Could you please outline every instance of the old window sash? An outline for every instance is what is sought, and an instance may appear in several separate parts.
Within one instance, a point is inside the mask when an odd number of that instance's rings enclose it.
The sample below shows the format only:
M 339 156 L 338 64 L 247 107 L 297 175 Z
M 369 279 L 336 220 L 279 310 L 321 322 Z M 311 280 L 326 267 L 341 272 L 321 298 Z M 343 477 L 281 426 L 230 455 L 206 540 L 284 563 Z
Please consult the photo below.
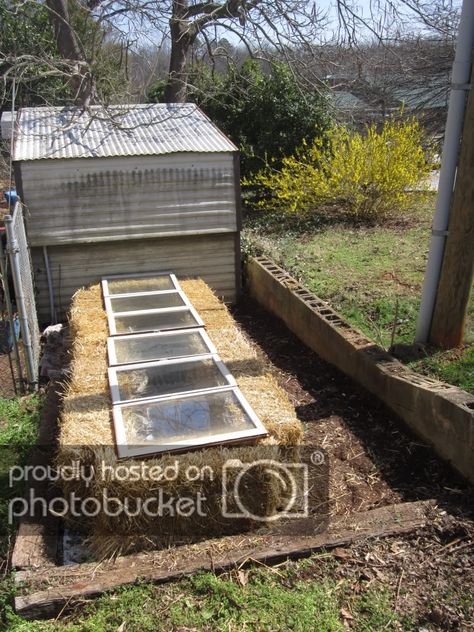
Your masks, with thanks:
M 113 404 L 133 402 L 138 400 L 143 401 L 151 399 L 165 399 L 174 397 L 178 394 L 184 394 L 202 392 L 211 392 L 221 390 L 231 386 L 236 386 L 236 381 L 225 365 L 217 354 L 206 354 L 198 356 L 191 356 L 169 360 L 164 360 L 152 362 L 145 362 L 109 367 L 108 372 L 111 395 Z M 219 379 L 222 379 L 222 383 L 216 383 L 208 386 L 204 386 L 182 390 L 167 391 L 161 394 L 158 393 L 142 396 L 123 397 L 121 393 L 120 380 L 120 376 L 135 371 L 151 371 L 154 367 L 159 368 L 169 366 L 177 368 L 178 370 L 186 365 L 196 365 L 195 368 L 198 369 L 198 365 L 207 362 L 211 362 Z
M 106 311 L 107 315 L 110 335 L 119 335 L 153 332 L 187 329 L 198 327 L 204 327 L 204 323 L 192 305 L 184 305 L 186 306 L 148 310 L 139 310 L 124 312 L 116 312 Z M 130 328 L 128 332 L 117 325 L 124 320 L 128 320 Z M 164 316 L 168 322 L 160 323 L 160 316 Z M 144 321 L 148 320 L 150 324 L 137 324 L 140 320 Z M 174 314 L 175 318 L 171 318 Z
M 181 290 L 163 290 L 165 291 L 142 292 L 136 293 L 111 295 L 104 298 L 105 312 L 114 314 L 138 311 L 151 311 L 161 309 L 173 309 L 192 306 L 185 293 Z M 127 308 L 123 304 L 128 304 Z
M 149 272 L 151 273 L 131 274 L 123 274 L 109 275 L 102 277 L 101 282 L 102 290 L 104 298 L 110 296 L 115 297 L 123 295 L 128 295 L 132 294 L 165 291 L 182 291 L 175 274 L 166 272 Z M 157 286 L 149 290 L 141 290 L 137 288 L 133 289 L 123 289 L 120 291 L 114 291 L 113 286 L 115 282 L 123 282 L 130 281 L 130 282 L 143 280 L 152 282 L 154 278 L 159 280 L 157 285 L 162 283 L 162 287 Z
M 112 410 L 118 457 L 125 458 L 144 456 L 166 452 L 181 451 L 208 446 L 227 444 L 249 439 L 263 438 L 269 434 L 237 386 L 218 389 L 188 393 L 177 393 L 170 397 L 154 398 L 146 400 L 140 400 L 114 405 Z M 190 402 L 199 397 L 208 396 L 208 404 L 212 405 L 211 396 L 216 393 L 221 394 L 232 394 L 235 399 L 235 403 L 247 418 L 250 426 L 243 430 L 232 430 L 201 436 L 193 436 L 177 439 L 167 438 L 160 442 L 153 441 L 145 442 L 137 437 L 140 443 L 131 443 L 127 433 L 124 418 L 124 410 L 147 406 L 160 405 L 176 402 Z
M 206 354 L 217 354 L 217 350 L 204 329 L 198 327 L 191 329 L 184 329 L 155 332 L 110 336 L 107 341 L 109 362 L 109 366 L 113 366 L 177 358 L 183 358 Z M 139 357 L 139 352 L 133 349 L 133 343 L 143 344 L 146 350 L 145 357 Z M 194 341 L 199 350 L 193 353 L 189 346 L 184 353 L 188 340 L 190 345 Z M 131 347 L 127 360 L 123 359 L 127 345 Z M 170 348 L 172 341 L 177 341 L 177 349 Z M 163 351 L 158 351 L 161 343 Z M 120 347 L 126 348 L 119 353 Z M 152 343 L 156 343 L 156 351 Z M 182 348 L 182 352 L 177 351 Z

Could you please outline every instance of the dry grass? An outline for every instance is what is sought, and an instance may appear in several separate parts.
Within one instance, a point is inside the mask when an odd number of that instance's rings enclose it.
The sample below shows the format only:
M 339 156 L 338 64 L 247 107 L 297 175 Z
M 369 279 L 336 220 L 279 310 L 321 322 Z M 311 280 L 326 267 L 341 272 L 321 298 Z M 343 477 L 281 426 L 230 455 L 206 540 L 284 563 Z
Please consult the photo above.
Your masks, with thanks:
M 221 471 L 228 459 L 237 459 L 245 463 L 264 458 L 279 458 L 280 446 L 295 446 L 301 442 L 303 429 L 284 391 L 279 387 L 268 366 L 259 357 L 255 348 L 243 334 L 226 308 L 202 280 L 187 280 L 181 282 L 182 287 L 203 319 L 209 336 L 249 402 L 266 427 L 269 436 L 256 444 L 236 447 L 217 447 L 188 452 L 181 455 L 171 454 L 146 460 L 147 466 L 158 465 L 162 467 L 179 462 L 179 476 L 173 481 L 160 481 L 159 485 L 142 480 L 122 482 L 98 475 L 103 463 L 116 469 L 118 462 L 115 454 L 107 371 L 108 364 L 106 348 L 108 328 L 99 284 L 77 292 L 73 299 L 70 315 L 72 358 L 70 378 L 66 388 L 61 418 L 58 463 L 64 465 L 77 460 L 80 464 L 95 467 L 96 475 L 89 490 L 80 481 L 64 482 L 64 491 L 100 498 L 106 488 L 109 497 L 136 499 L 148 496 L 159 488 L 170 495 L 191 496 L 201 490 L 205 497 L 205 516 L 189 520 L 177 519 L 171 515 L 152 520 L 141 513 L 129 519 L 107 516 L 102 512 L 85 526 L 92 531 L 92 542 L 100 557 L 114 552 L 159 545 L 167 545 L 171 540 L 185 536 L 217 535 L 250 526 L 247 521 L 226 520 L 222 518 Z M 263 469 L 256 468 L 253 487 L 247 490 L 246 504 L 255 508 L 256 512 L 270 514 L 282 503 L 281 491 Z M 214 480 L 189 482 L 185 473 L 189 464 L 198 467 L 211 466 L 216 476 Z M 141 463 L 135 459 L 119 462 L 126 465 Z

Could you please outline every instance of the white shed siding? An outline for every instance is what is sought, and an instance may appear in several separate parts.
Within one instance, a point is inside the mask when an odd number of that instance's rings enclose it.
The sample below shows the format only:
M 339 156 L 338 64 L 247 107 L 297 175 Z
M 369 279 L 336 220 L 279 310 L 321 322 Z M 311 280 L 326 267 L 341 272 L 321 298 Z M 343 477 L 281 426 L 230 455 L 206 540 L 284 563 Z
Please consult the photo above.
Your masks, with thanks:
M 134 156 L 87 159 L 38 160 L 20 163 L 21 175 L 21 195 L 29 211 L 28 222 L 28 236 L 32 246 L 99 242 L 113 240 L 136 239 L 189 234 L 234 232 L 238 230 L 236 214 L 236 188 L 233 152 L 223 153 L 188 153 L 154 156 Z
M 236 243 L 235 234 L 222 234 L 140 240 L 82 245 L 53 246 L 48 248 L 48 255 L 53 283 L 56 307 L 60 318 L 64 318 L 72 296 L 79 288 L 99 281 L 102 276 L 125 273 L 138 273 L 160 271 L 172 271 L 180 278 L 201 276 L 221 297 L 228 301 L 235 300 L 236 284 Z M 32 253 L 37 295 L 37 304 L 40 322 L 48 322 L 50 318 L 48 288 L 42 248 L 32 248 Z

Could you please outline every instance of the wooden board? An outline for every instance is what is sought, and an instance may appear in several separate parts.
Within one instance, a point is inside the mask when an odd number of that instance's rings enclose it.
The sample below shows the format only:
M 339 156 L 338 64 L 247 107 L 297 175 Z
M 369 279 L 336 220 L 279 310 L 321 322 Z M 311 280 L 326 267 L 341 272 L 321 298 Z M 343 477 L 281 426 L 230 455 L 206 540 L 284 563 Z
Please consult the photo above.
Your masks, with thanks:
M 314 551 L 347 545 L 365 539 L 407 533 L 422 527 L 426 524 L 432 501 L 420 501 L 389 506 L 350 516 L 333 523 L 326 532 L 312 536 L 279 535 L 275 534 L 230 536 L 166 550 L 132 555 L 101 563 L 87 563 L 55 568 L 46 568 L 18 573 L 17 579 L 28 593 L 15 597 L 15 611 L 27 619 L 50 617 L 82 600 L 98 596 L 104 592 L 121 586 L 133 584 L 139 580 L 160 583 L 176 580 L 199 571 L 220 572 L 256 561 L 269 564 L 290 558 L 298 558 L 310 555 Z M 294 534 L 300 532 L 309 533 L 310 521 L 291 521 L 289 531 Z
M 33 519 L 29 520 L 23 519 L 19 526 L 11 558 L 11 567 L 17 570 L 44 567 L 54 567 L 57 562 L 59 541 L 60 520 L 50 515 L 47 520 L 40 523 Z M 47 466 L 51 464 L 57 442 L 57 418 L 59 413 L 63 384 L 53 379 L 47 388 L 40 421 L 38 435 L 38 442 L 30 456 L 29 465 L 33 466 Z M 36 497 L 47 499 L 54 496 L 57 491 L 46 481 L 36 481 L 26 486 L 25 495 L 31 488 L 35 493 Z

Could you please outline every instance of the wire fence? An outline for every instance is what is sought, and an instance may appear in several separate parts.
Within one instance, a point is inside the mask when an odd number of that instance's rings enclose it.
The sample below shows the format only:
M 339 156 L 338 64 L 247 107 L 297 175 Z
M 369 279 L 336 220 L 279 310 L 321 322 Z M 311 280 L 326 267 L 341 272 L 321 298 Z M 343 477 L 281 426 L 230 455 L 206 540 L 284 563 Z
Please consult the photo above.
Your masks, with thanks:
M 2 316 L 0 324 L 0 396 L 7 397 L 37 388 L 41 346 L 40 341 L 40 333 L 37 319 L 31 258 L 26 236 L 22 204 L 18 201 L 14 204 L 13 213 L 4 217 L 4 230 L 0 254 L 0 269 L 2 284 Z
M 22 377 L 19 371 L 19 365 L 15 358 L 13 345 L 11 337 L 11 326 L 6 309 L 3 293 L 0 303 L 1 308 L 0 325 L 0 397 L 5 398 L 10 398 L 21 392 Z

